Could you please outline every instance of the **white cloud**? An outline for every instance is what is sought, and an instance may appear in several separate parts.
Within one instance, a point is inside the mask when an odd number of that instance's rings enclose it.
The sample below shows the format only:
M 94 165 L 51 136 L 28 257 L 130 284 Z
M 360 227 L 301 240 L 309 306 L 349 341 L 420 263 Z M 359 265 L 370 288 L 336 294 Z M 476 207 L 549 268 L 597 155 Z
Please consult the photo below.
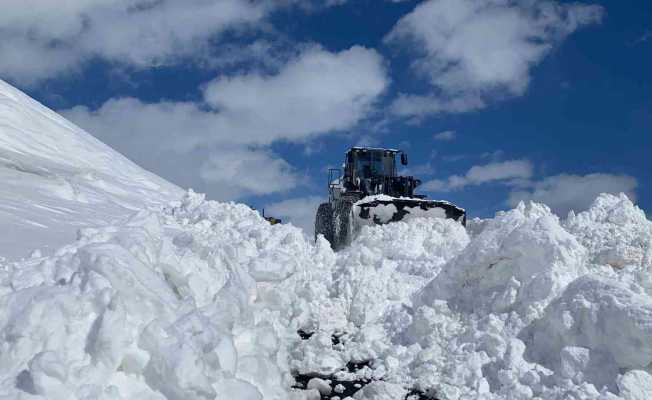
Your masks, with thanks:
M 482 98 L 463 95 L 459 97 L 440 98 L 434 95 L 416 95 L 400 93 L 394 100 L 390 106 L 391 113 L 400 117 L 413 117 L 412 121 L 419 123 L 420 119 L 429 114 L 442 113 L 460 113 L 482 109 L 486 106 L 486 102 Z
M 285 161 L 265 151 L 237 148 L 233 149 L 220 149 L 212 153 L 202 165 L 199 172 L 200 177 L 209 185 L 214 185 L 221 188 L 225 193 L 240 193 L 250 195 L 261 195 L 270 193 L 283 192 L 294 187 L 299 183 L 300 179 L 295 173 L 292 167 Z
M 3 0 L 0 19 L 0 71 L 2 75 L 24 83 L 30 83 L 77 69 L 83 63 L 94 57 L 99 57 L 109 61 L 139 67 L 168 64 L 199 54 L 209 39 L 229 29 L 247 26 L 259 21 L 266 15 L 270 8 L 267 1 L 230 0 L 172 0 L 164 1 L 142 0 L 71 0 L 63 1 L 41 0 Z
M 368 113 L 378 96 L 383 93 L 388 83 L 382 59 L 377 52 L 355 45 L 351 49 L 336 53 L 331 53 L 319 48 L 309 49 L 285 66 L 277 75 L 269 77 L 253 74 L 228 78 L 219 78 L 208 84 L 204 92 L 207 103 L 219 110 L 225 124 L 230 130 L 237 131 L 246 141 L 266 144 L 277 138 L 293 140 L 303 139 L 312 134 L 345 129 L 355 124 Z
M 267 216 L 271 216 L 283 219 L 283 222 L 290 222 L 294 225 L 301 228 L 310 236 L 314 235 L 314 229 L 315 217 L 317 206 L 326 200 L 320 197 L 310 196 L 311 197 L 294 198 L 271 204 L 265 207 L 265 212 Z
M 644 32 L 638 37 L 629 44 L 633 46 L 645 43 L 652 39 L 652 30 L 647 30 Z
M 282 7 L 297 6 L 304 10 L 317 10 L 341 4 L 346 0 L 189 0 L 3 0 L 0 15 L 0 76 L 28 85 L 65 73 L 75 72 L 92 59 L 99 58 L 116 65 L 141 68 L 190 62 L 208 63 L 213 66 L 227 64 L 264 49 L 257 46 L 241 45 L 229 51 L 229 43 L 215 50 L 207 48 L 228 31 L 273 32 L 265 18 Z
M 444 180 L 436 179 L 424 183 L 421 189 L 432 192 L 439 191 L 447 191 L 464 188 L 466 186 L 479 185 L 490 182 L 506 182 L 519 183 L 532 177 L 533 169 L 531 162 L 527 160 L 509 160 L 511 161 L 496 162 L 470 168 L 464 176 L 453 175 Z
M 410 13 L 402 18 L 387 36 L 386 42 L 399 44 L 412 43 L 419 54 L 413 64 L 416 71 L 430 82 L 432 93 L 419 95 L 407 94 L 401 95 L 391 107 L 395 114 L 406 116 L 445 112 L 463 112 L 482 108 L 494 97 L 510 96 L 523 94 L 529 84 L 531 68 L 539 63 L 555 44 L 582 26 L 599 22 L 604 10 L 599 6 L 576 3 L 563 4 L 546 0 L 511 1 L 505 0 L 429 0 L 420 4 Z
M 424 176 L 433 175 L 435 169 L 431 163 L 425 163 L 423 164 L 411 165 L 408 167 L 403 167 L 399 169 L 400 175 L 407 176 L 423 177 Z
M 497 162 L 488 164 L 481 166 L 474 166 L 468 171 L 465 178 L 471 184 L 479 184 L 492 181 L 518 178 L 527 179 L 532 176 L 532 164 L 527 160 L 513 160 L 511 161 Z
M 521 201 L 533 201 L 545 203 L 560 216 L 565 216 L 570 210 L 581 211 L 587 209 L 599 193 L 611 193 L 616 194 L 624 192 L 635 202 L 635 193 L 638 183 L 634 177 L 623 175 L 616 175 L 600 173 L 594 173 L 585 176 L 564 174 L 548 177 L 536 183 L 531 190 L 515 190 L 510 193 L 508 201 L 509 206 L 514 206 Z
M 435 140 L 442 141 L 451 141 L 455 139 L 456 137 L 456 133 L 455 131 L 447 130 L 448 131 L 443 131 L 435 134 L 433 137 Z
M 318 48 L 308 49 L 271 76 L 252 74 L 214 80 L 204 87 L 205 103 L 163 102 L 148 104 L 133 98 L 111 99 L 96 110 L 81 106 L 62 112 L 69 118 L 134 161 L 180 185 L 197 189 L 219 199 L 232 199 L 244 196 L 273 193 L 293 188 L 304 181 L 288 164 L 268 151 L 263 147 L 280 140 L 303 141 L 323 134 L 352 127 L 364 118 L 371 110 L 375 101 L 383 92 L 388 83 L 380 56 L 375 51 L 357 47 L 336 54 Z

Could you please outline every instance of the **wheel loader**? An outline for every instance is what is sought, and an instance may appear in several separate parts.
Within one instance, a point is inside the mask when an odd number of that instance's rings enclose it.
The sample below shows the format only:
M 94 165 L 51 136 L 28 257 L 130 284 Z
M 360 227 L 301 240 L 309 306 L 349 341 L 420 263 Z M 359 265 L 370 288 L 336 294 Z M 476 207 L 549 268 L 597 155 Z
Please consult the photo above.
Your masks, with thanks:
M 466 226 L 466 214 L 465 210 L 449 202 L 441 200 L 427 200 L 425 195 L 414 194 L 415 188 L 421 184 L 420 180 L 410 176 L 397 176 L 397 159 L 399 155 L 402 166 L 408 164 L 407 154 L 401 150 L 384 148 L 352 147 L 346 151 L 343 170 L 333 168 L 328 170 L 328 185 L 329 197 L 328 202 L 319 205 L 315 221 L 315 241 L 320 233 L 328 240 L 334 250 L 339 250 L 348 245 L 357 231 L 364 225 L 393 223 L 410 215 L 453 219 Z

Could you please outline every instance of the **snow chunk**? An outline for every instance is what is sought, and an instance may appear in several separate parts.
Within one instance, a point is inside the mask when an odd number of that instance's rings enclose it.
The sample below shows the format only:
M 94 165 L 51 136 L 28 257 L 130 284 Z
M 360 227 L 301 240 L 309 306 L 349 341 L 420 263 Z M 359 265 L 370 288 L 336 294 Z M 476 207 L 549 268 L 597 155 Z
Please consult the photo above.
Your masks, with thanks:
M 570 213 L 563 226 L 576 237 L 589 251 L 591 262 L 598 264 L 606 264 L 618 269 L 628 265 L 643 266 L 652 267 L 652 221 L 647 220 L 644 212 L 630 201 L 624 193 L 617 196 L 610 194 L 601 194 L 587 211 L 578 214 Z
M 652 362 L 652 298 L 641 293 L 641 289 L 610 278 L 594 276 L 584 276 L 569 285 L 559 298 L 552 302 L 541 319 L 535 322 L 522 333 L 524 340 L 529 343 L 528 356 L 539 362 L 556 370 L 560 364 L 564 374 L 573 375 L 575 371 L 581 371 L 580 365 L 586 367 L 589 362 L 596 365 L 596 372 L 601 376 L 586 377 L 599 385 L 605 385 L 612 382 L 619 369 L 645 368 Z M 580 346 L 590 350 L 590 361 L 586 360 L 587 356 L 586 351 L 569 350 L 566 346 Z
M 618 378 L 618 387 L 620 391 L 620 395 L 626 400 L 647 400 L 652 398 L 652 376 L 647 372 L 640 370 L 633 370 L 626 373 Z
M 443 271 L 416 296 L 415 304 L 432 305 L 436 299 L 447 300 L 454 309 L 466 312 L 487 313 L 505 313 L 513 311 L 530 320 L 539 315 L 548 302 L 574 279 L 585 273 L 586 250 L 576 239 L 561 226 L 559 220 L 546 206 L 534 203 L 521 204 L 516 209 L 503 213 L 499 213 L 495 219 L 491 220 L 460 254 L 443 267 Z
M 308 381 L 306 387 L 308 390 L 313 389 L 317 389 L 322 396 L 326 396 L 331 395 L 332 389 L 329 383 L 325 380 L 318 378 L 313 378 Z
M 402 399 L 407 395 L 407 391 L 399 385 L 380 381 L 374 381 L 364 387 L 353 395 L 353 398 L 357 400 L 391 400 Z

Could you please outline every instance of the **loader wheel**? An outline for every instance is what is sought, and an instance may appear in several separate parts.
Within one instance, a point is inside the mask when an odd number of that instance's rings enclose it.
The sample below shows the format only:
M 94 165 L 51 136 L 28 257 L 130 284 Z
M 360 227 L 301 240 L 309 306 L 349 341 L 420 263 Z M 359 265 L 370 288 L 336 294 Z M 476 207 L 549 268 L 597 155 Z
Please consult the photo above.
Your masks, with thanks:
M 334 226 L 334 238 L 333 249 L 338 250 L 349 245 L 352 239 L 352 217 L 351 213 L 352 207 L 352 203 L 345 201 L 339 201 L 336 205 L 333 224 Z
M 322 234 L 325 238 L 331 245 L 331 247 L 334 247 L 333 226 L 333 211 L 330 203 L 321 203 L 318 208 L 315 221 L 315 242 L 319 234 Z

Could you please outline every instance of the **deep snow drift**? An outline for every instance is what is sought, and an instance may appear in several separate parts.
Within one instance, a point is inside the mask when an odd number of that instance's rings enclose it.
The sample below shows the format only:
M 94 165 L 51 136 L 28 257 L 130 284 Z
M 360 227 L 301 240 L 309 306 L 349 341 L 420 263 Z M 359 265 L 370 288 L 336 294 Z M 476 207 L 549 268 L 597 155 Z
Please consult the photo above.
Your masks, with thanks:
M 53 257 L 31 259 L 0 267 L 0 331 L 2 338 L 0 357 L 0 394 L 9 399 L 30 398 L 37 394 L 49 399 L 99 398 L 114 399 L 213 399 L 219 391 L 221 398 L 286 398 L 291 379 L 286 355 L 289 327 L 293 324 L 306 324 L 311 317 L 309 311 L 328 303 L 325 289 L 330 277 L 324 271 L 308 269 L 310 265 L 332 263 L 334 257 L 330 249 L 308 245 L 300 231 L 290 226 L 270 226 L 255 212 L 243 205 L 206 203 L 201 196 L 190 194 L 182 204 L 159 213 L 142 211 L 120 226 L 83 230 L 77 243 L 60 249 Z
M 389 225 L 364 227 L 351 246 L 335 254 L 323 238 L 314 243 L 290 225 L 271 225 L 245 205 L 212 202 L 191 191 L 173 202 L 177 189 L 141 170 L 73 126 L 3 83 L 0 89 L 0 170 L 9 180 L 0 203 L 2 230 L 18 234 L 3 236 L 0 257 L 0 399 L 184 399 L 307 399 L 334 398 L 346 389 L 340 382 L 361 382 L 354 399 L 396 400 L 405 398 L 476 399 L 652 399 L 652 222 L 624 196 L 600 195 L 589 210 L 560 221 L 545 205 L 528 203 L 484 221 L 472 220 L 466 229 L 454 221 L 435 218 L 412 218 Z M 48 245 L 49 251 L 23 259 L 9 245 L 25 250 Z M 314 377 L 300 390 L 293 376 Z M 76 240 L 69 238 L 79 226 Z
M 374 382 L 361 389 L 354 398 L 383 399 L 402 398 L 412 389 L 444 399 L 484 398 L 489 399 L 584 399 L 649 398 L 652 382 L 648 367 L 652 361 L 652 282 L 651 278 L 652 224 L 625 196 L 601 195 L 590 210 L 560 222 L 543 204 L 524 204 L 489 221 L 472 237 L 454 220 L 416 218 L 386 226 L 366 227 L 350 247 L 335 255 L 323 238 L 313 245 L 296 227 L 269 224 L 246 206 L 205 201 L 192 191 L 181 201 L 161 211 L 142 211 L 123 224 L 81 231 L 79 240 L 50 256 L 3 264 L 0 270 L 0 395 L 13 399 L 121 398 L 126 399 L 257 399 L 318 398 L 319 381 L 311 391 L 291 390 L 295 373 L 349 380 L 365 378 Z M 348 362 L 367 362 L 365 367 L 353 373 L 344 370 Z M 298 329 L 314 334 L 303 341 L 296 333 Z
M 74 240 L 80 227 L 106 224 L 129 215 L 144 206 L 161 205 L 181 196 L 181 190 L 152 174 L 145 171 L 57 114 L 0 80 L 0 183 L 0 225 L 4 233 L 0 238 L 0 256 L 11 259 L 28 256 L 35 248 L 46 254 Z

